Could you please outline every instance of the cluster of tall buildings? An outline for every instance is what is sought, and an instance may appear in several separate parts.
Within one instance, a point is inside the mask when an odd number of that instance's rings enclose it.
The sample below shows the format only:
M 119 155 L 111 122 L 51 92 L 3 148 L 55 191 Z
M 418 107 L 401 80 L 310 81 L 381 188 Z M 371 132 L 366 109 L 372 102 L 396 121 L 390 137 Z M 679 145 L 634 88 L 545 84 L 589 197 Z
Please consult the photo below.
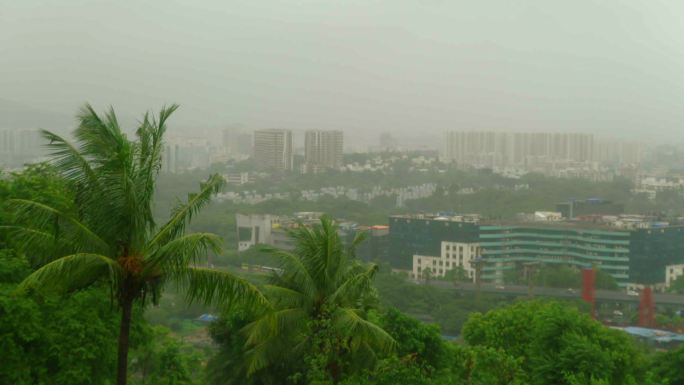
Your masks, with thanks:
M 592 162 L 624 164 L 638 164 L 641 157 L 641 150 L 639 144 L 615 141 L 604 141 L 596 140 L 592 134 L 580 133 L 523 132 L 467 131 L 453 131 L 446 134 L 443 157 L 445 161 L 452 162 L 465 166 L 488 167 L 528 167 L 548 163 L 588 163 Z
M 267 129 L 254 131 L 254 159 L 257 167 L 262 170 L 269 171 L 290 171 L 294 169 L 293 135 L 291 130 L 277 129 Z M 343 143 L 343 135 L 342 131 L 309 130 L 305 132 L 303 172 L 317 172 L 331 168 L 338 168 L 342 165 Z

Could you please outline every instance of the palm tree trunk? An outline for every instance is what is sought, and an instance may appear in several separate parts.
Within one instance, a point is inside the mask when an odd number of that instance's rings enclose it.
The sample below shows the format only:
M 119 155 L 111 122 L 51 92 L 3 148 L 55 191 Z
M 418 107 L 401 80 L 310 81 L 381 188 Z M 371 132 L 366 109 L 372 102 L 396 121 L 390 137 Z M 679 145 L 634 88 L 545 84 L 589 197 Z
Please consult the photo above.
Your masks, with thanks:
M 129 342 L 129 335 L 131 323 L 133 300 L 126 297 L 122 302 L 122 316 L 120 326 L 118 350 L 117 385 L 126 385 L 127 381 L 128 358 Z

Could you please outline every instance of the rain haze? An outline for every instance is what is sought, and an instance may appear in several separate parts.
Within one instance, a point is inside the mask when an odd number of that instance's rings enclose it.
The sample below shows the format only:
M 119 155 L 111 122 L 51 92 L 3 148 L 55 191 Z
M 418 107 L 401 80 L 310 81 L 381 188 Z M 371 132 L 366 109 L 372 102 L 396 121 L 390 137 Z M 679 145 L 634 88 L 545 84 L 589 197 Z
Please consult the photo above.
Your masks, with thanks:
M 662 141 L 682 141 L 684 86 L 684 3 L 672 1 L 617 2 L 592 0 L 570 1 L 218 1 L 4 1 L 0 13 L 0 108 L 3 125 L 71 125 L 77 108 L 88 100 L 98 109 L 111 105 L 132 122 L 145 110 L 174 102 L 182 106 L 172 122 L 173 132 L 207 132 L 228 126 L 252 128 L 344 129 L 349 145 L 374 138 L 382 131 L 402 136 L 433 137 L 435 145 L 445 130 L 574 131 Z

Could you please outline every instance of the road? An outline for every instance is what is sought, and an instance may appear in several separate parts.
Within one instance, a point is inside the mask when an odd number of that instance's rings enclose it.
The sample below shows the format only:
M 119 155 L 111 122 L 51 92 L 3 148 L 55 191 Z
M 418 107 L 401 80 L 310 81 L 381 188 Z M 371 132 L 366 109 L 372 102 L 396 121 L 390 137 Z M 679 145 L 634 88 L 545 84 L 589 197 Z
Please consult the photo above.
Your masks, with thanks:
M 501 286 L 482 283 L 480 290 L 484 293 L 490 293 L 514 296 L 528 296 L 528 287 L 520 285 L 511 285 Z M 621 291 L 597 290 L 595 294 L 597 302 L 630 302 L 639 303 L 640 297 L 627 294 Z M 575 298 L 579 299 L 582 291 L 565 289 L 540 287 L 534 287 L 532 294 L 538 297 L 569 298 Z M 654 300 L 657 305 L 684 306 L 684 295 L 664 293 L 654 293 Z M 458 283 L 457 286 L 450 282 L 438 281 L 432 281 L 428 283 L 433 286 L 453 289 L 468 292 L 473 292 L 477 291 L 477 286 L 472 283 Z

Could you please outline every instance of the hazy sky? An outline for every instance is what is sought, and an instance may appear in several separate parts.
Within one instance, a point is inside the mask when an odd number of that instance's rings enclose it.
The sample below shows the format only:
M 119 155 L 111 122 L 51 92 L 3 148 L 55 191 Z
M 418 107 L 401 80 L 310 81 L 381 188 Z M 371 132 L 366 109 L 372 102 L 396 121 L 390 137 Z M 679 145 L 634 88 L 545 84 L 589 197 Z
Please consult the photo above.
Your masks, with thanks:
M 174 130 L 224 126 L 344 129 L 351 134 L 376 137 L 380 131 L 439 134 L 448 129 L 585 131 L 643 137 L 666 136 L 682 142 L 684 133 L 684 1 L 628 0 L 488 0 L 450 1 L 432 0 L 203 1 L 0 0 L 0 98 L 27 103 L 39 108 L 71 114 L 86 100 L 100 107 L 112 104 L 122 113 L 132 115 L 171 101 L 183 105 L 174 120 Z

